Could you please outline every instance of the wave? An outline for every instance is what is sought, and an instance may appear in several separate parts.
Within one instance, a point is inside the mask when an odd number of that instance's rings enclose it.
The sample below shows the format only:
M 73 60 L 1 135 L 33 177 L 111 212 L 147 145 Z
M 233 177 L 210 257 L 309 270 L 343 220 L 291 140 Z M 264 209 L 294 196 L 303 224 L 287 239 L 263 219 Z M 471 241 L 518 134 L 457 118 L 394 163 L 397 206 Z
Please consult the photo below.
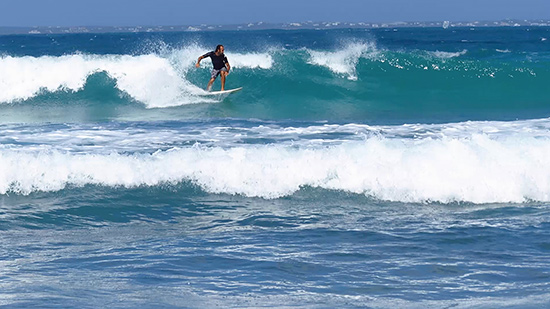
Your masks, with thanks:
M 24 57 L 20 58 L 6 57 L 0 59 L 0 69 L 3 73 L 1 82 L 0 101 L 11 103 L 15 101 L 26 100 L 41 93 L 61 91 L 72 92 L 82 90 L 89 76 L 99 72 L 105 72 L 116 81 L 116 87 L 136 99 L 152 107 L 170 105 L 183 99 L 182 93 L 197 93 L 197 89 L 179 76 L 167 60 L 154 55 L 130 56 L 125 55 L 121 56 L 66 55 L 59 57 L 42 56 L 37 58 L 31 57 Z
M 307 48 L 287 49 L 280 48 L 244 53 L 227 53 L 233 68 L 229 80 L 230 86 L 244 86 L 246 90 L 232 97 L 239 100 L 239 106 L 211 114 L 200 110 L 201 116 L 214 117 L 221 114 L 226 117 L 276 119 L 286 118 L 313 119 L 370 119 L 410 117 L 415 120 L 425 116 L 437 118 L 460 110 L 464 117 L 444 121 L 457 121 L 463 119 L 483 119 L 476 114 L 477 109 L 486 114 L 505 115 L 501 119 L 516 119 L 519 108 L 526 113 L 520 117 L 537 118 L 548 116 L 548 94 L 544 89 L 550 77 L 550 73 L 544 61 L 528 62 L 477 60 L 460 56 L 467 52 L 430 54 L 426 51 L 392 51 L 380 48 L 372 41 L 355 41 L 341 45 L 335 50 L 315 50 Z M 0 103 L 49 104 L 53 101 L 68 102 L 79 101 L 71 95 L 83 93 L 84 100 L 91 100 L 104 107 L 102 103 L 141 105 L 148 109 L 221 102 L 224 98 L 210 98 L 203 95 L 211 66 L 208 60 L 202 61 L 200 70 L 194 67 L 197 58 L 207 50 L 199 45 L 191 45 L 178 49 L 163 49 L 141 55 L 95 55 L 77 54 L 58 56 L 22 57 L 0 56 Z M 118 95 L 122 100 L 101 100 L 105 87 L 113 89 L 107 93 L 110 97 Z M 102 82 L 98 75 L 110 78 L 111 82 Z M 517 57 L 511 53 L 504 57 Z M 474 111 L 468 114 L 462 113 L 469 110 Z
M 103 72 L 116 81 L 116 88 L 150 108 L 157 107 L 165 107 L 208 102 L 214 101 L 203 96 L 204 91 L 186 79 L 186 74 L 196 61 L 199 55 L 204 53 L 204 49 L 196 46 L 174 51 L 167 55 L 150 54 L 133 56 L 129 55 L 91 55 L 77 54 L 60 56 L 22 57 L 0 56 L 0 102 L 11 103 L 30 99 L 44 93 L 60 92 L 74 92 L 81 91 L 84 87 L 88 78 L 95 74 Z M 249 54 L 227 54 L 232 60 L 231 64 L 235 69 L 246 68 L 253 68 L 269 69 L 273 62 L 269 54 L 253 53 Z M 208 65 L 203 62 L 203 68 Z
M 356 69 L 358 62 L 361 57 L 372 57 L 377 54 L 378 51 L 374 43 L 350 43 L 340 50 L 333 52 L 317 51 L 306 49 L 310 57 L 308 63 L 325 67 L 337 74 L 346 76 L 349 80 L 357 80 L 357 76 Z
M 326 125 L 300 128 L 284 127 L 271 129 L 264 126 L 246 129 L 230 127 L 205 129 L 212 142 L 197 142 L 185 148 L 181 137 L 196 140 L 192 132 L 171 132 L 164 129 L 156 133 L 148 131 L 144 136 L 139 128 L 109 134 L 118 142 L 107 142 L 109 130 L 97 136 L 85 129 L 81 134 L 100 141 L 98 145 L 83 146 L 82 138 L 75 142 L 71 137 L 78 133 L 69 128 L 66 141 L 47 133 L 52 146 L 28 144 L 33 140 L 22 140 L 22 147 L 3 146 L 0 151 L 0 193 L 28 194 L 37 191 L 57 191 L 75 186 L 96 185 L 114 187 L 160 186 L 189 182 L 210 193 L 239 195 L 271 199 L 289 196 L 306 187 L 311 187 L 360 194 L 382 200 L 405 202 L 469 202 L 476 203 L 550 201 L 550 164 L 547 159 L 550 155 L 550 139 L 548 135 L 548 118 L 531 122 L 491 123 L 463 123 L 447 125 L 379 127 L 356 125 Z M 140 144 L 147 144 L 148 153 L 136 152 Z M 264 142 L 245 141 L 254 136 Z M 124 146 L 119 149 L 109 148 L 112 144 Z M 233 141 L 226 141 L 224 135 L 233 136 Z M 265 144 L 265 138 L 271 138 L 271 143 Z M 101 149 L 101 143 L 105 141 L 106 149 Z M 219 138 L 224 144 L 216 143 Z

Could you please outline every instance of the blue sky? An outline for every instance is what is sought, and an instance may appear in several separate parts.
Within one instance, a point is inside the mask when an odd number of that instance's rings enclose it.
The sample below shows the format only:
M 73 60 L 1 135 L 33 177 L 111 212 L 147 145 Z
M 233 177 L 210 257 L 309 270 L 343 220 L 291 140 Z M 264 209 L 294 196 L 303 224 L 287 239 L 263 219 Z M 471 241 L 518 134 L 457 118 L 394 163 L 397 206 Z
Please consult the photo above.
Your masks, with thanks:
M 82 26 L 98 25 L 102 26 L 161 25 L 230 24 L 262 21 L 267 22 L 330 21 L 368 22 L 423 21 L 439 21 L 443 20 L 460 21 L 514 19 L 550 19 L 550 0 L 268 0 L 209 0 L 205 1 L 171 0 L 0 0 L 0 26 Z

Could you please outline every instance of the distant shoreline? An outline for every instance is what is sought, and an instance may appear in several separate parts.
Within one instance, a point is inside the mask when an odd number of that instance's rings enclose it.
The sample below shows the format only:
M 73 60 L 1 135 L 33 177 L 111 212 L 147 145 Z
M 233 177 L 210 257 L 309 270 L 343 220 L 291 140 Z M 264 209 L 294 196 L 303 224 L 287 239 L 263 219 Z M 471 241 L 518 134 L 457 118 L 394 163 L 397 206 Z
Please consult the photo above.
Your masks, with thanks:
M 154 32 L 179 32 L 183 31 L 190 32 L 208 31 L 271 30 L 289 30 L 310 29 L 314 30 L 333 29 L 346 29 L 350 28 L 361 29 L 423 27 L 430 28 L 436 27 L 447 28 L 472 27 L 518 27 L 522 26 L 541 27 L 545 27 L 550 26 L 550 20 L 502 20 L 500 21 L 478 21 L 458 22 L 444 21 L 422 22 L 394 22 L 382 23 L 360 22 L 316 22 L 268 23 L 261 22 L 227 25 L 205 25 L 155 26 L 82 26 L 72 27 L 50 26 L 20 27 L 6 27 L 0 26 L 0 35 L 19 34 L 60 34 L 83 33 L 131 33 Z

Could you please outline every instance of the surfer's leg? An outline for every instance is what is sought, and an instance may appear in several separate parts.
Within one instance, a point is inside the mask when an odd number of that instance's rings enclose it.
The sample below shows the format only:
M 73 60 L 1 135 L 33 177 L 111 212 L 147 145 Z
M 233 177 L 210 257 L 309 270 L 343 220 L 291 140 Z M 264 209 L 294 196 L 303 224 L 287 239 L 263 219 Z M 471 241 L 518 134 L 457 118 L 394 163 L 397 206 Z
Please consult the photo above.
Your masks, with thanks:
M 227 72 L 223 71 L 220 72 L 221 78 L 221 90 L 224 91 L 225 85 L 225 83 Z
M 212 85 L 217 77 L 220 74 L 220 70 L 212 69 L 211 74 L 211 78 L 209 82 L 207 87 L 207 91 L 210 91 L 212 86 Z M 223 90 L 223 85 L 222 88 Z
M 207 87 L 207 91 L 210 91 L 213 83 L 214 83 L 215 79 L 216 78 L 211 78 L 208 83 Z

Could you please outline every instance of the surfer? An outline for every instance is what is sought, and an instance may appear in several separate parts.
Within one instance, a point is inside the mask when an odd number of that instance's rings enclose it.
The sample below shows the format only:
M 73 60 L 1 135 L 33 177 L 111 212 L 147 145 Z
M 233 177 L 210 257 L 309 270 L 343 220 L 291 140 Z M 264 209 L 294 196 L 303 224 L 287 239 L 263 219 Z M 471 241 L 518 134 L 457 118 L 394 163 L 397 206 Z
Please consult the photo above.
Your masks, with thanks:
M 213 68 L 211 72 L 211 78 L 208 83 L 207 87 L 207 91 L 210 91 L 213 83 L 219 74 L 221 77 L 221 90 L 224 91 L 226 77 L 229 73 L 230 69 L 230 65 L 227 58 L 224 54 L 224 45 L 217 45 L 215 50 L 207 53 L 199 57 L 195 67 L 200 68 L 200 62 L 202 59 L 210 57 L 213 65 Z

